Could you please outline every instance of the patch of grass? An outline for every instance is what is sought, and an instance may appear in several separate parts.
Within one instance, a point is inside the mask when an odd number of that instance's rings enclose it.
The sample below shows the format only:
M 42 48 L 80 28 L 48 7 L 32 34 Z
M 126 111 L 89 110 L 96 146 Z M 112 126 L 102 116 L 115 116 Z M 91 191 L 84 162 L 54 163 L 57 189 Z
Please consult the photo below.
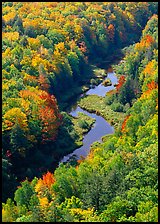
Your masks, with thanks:
M 101 116 L 109 123 L 113 126 L 114 126 L 115 130 L 117 130 L 119 128 L 123 121 L 125 116 L 125 113 L 121 112 L 117 112 L 112 110 L 110 105 L 106 105 L 105 98 L 100 96 L 94 95 L 89 95 L 84 98 L 82 98 L 79 102 L 79 106 L 84 109 L 90 112 L 92 112 L 97 114 Z
M 85 114 L 81 112 L 79 112 L 77 117 L 72 118 L 73 125 L 76 133 L 77 133 L 78 137 L 79 138 L 77 138 L 75 143 L 79 146 L 83 145 L 83 135 L 88 132 L 89 132 L 89 131 L 92 127 L 95 122 L 95 119 L 90 117 Z
M 106 135 L 102 137 L 102 142 L 107 142 L 113 135 L 114 134 L 109 134 L 107 135 Z
M 104 99 L 104 103 L 107 105 L 111 105 L 113 103 L 114 99 L 115 99 L 114 94 L 107 94 Z
M 113 104 L 112 102 L 111 109 L 114 111 L 119 112 L 123 112 L 124 110 L 124 108 L 122 104 L 118 102 L 114 102 Z

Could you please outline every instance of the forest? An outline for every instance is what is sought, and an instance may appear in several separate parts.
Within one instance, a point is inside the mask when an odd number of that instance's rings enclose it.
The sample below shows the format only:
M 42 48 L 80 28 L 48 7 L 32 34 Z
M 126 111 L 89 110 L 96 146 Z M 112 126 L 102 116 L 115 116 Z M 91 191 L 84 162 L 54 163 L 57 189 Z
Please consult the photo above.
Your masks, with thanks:
M 2 222 L 158 222 L 158 2 L 2 2 Z M 87 111 L 100 115 L 114 127 L 115 133 L 103 136 L 102 141 L 93 143 L 87 156 L 73 161 L 59 164 L 60 159 L 77 148 L 83 145 L 83 136 L 91 130 L 94 125 L 94 119 L 80 112 L 76 118 L 67 114 L 67 110 L 75 99 L 79 106 Z M 107 92 L 105 96 L 89 95 L 76 100 L 79 95 L 86 92 L 92 84 L 96 86 L 104 79 L 106 75 L 100 64 L 109 60 L 118 78 L 118 82 L 113 90 Z M 116 56 L 121 59 L 119 63 L 114 64 Z M 108 85 L 108 78 L 103 84 Z

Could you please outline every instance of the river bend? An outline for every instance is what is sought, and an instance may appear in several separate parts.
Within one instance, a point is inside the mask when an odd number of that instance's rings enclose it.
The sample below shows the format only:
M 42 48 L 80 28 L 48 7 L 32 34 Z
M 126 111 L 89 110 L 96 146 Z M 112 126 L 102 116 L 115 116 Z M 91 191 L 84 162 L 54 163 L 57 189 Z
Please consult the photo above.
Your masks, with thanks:
M 86 134 L 84 136 L 83 141 L 83 145 L 80 147 L 76 149 L 71 153 L 65 156 L 60 160 L 59 164 L 65 162 L 69 161 L 72 157 L 75 157 L 76 159 L 80 159 L 81 156 L 86 157 L 88 154 L 89 153 L 91 144 L 96 141 L 101 142 L 101 138 L 105 135 L 114 133 L 114 129 L 104 118 L 93 113 L 90 113 L 85 110 L 81 108 L 77 105 L 76 106 L 74 105 L 69 113 L 69 114 L 73 116 L 77 116 L 78 114 L 78 112 L 82 112 L 91 117 L 96 119 L 96 120 L 93 126 L 90 131 Z M 84 94 L 83 93 L 83 97 L 86 95 L 91 95 L 95 94 L 104 97 L 106 93 L 115 88 L 114 86 L 117 82 L 118 81 L 116 76 L 114 72 L 108 72 L 107 75 L 107 79 L 109 78 L 113 84 L 110 86 L 105 87 L 101 82 L 97 87 L 90 89 Z

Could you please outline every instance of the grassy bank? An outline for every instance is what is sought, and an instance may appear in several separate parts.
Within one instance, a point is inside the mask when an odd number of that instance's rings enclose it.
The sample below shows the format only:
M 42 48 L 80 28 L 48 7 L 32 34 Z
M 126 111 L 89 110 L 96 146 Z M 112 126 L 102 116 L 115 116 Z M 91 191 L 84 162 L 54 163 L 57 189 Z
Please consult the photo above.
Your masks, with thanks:
M 80 99 L 79 103 L 78 104 L 80 107 L 90 112 L 95 113 L 98 115 L 102 116 L 105 120 L 113 126 L 114 126 L 115 130 L 117 130 L 121 125 L 125 115 L 125 113 L 121 112 L 116 112 L 112 110 L 110 105 L 106 105 L 105 100 L 105 98 L 100 96 L 94 95 L 89 95 L 84 98 Z
M 90 131 L 90 130 L 95 122 L 95 119 L 91 117 L 87 116 L 87 115 L 80 112 L 79 112 L 77 117 L 72 118 L 73 123 L 75 131 L 78 135 L 78 137 L 76 141 L 74 142 L 76 143 L 78 147 L 83 145 L 83 138 L 84 134 L 85 134 Z

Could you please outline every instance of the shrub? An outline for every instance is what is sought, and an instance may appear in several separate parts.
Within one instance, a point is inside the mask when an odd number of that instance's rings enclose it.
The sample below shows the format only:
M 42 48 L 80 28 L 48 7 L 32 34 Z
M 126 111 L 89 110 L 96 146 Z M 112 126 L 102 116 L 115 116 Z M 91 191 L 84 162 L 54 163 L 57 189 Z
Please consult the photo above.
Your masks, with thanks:
M 110 95 L 106 95 L 106 96 L 104 100 L 105 104 L 107 105 L 111 105 L 113 103 L 114 99 L 114 95 L 112 94 Z
M 130 108 L 130 104 L 128 103 L 127 102 L 124 106 L 124 112 L 127 112 L 129 109 Z
M 83 129 L 88 129 L 89 127 L 88 123 L 84 120 L 79 120 L 78 123 L 79 127 Z
M 102 84 L 105 86 L 111 86 L 112 84 L 110 79 L 105 79 Z
M 95 79 L 91 79 L 90 82 L 91 85 L 93 86 L 97 85 L 97 81 Z
M 114 102 L 111 106 L 111 109 L 116 112 L 123 112 L 123 105 L 118 102 L 115 103 Z

